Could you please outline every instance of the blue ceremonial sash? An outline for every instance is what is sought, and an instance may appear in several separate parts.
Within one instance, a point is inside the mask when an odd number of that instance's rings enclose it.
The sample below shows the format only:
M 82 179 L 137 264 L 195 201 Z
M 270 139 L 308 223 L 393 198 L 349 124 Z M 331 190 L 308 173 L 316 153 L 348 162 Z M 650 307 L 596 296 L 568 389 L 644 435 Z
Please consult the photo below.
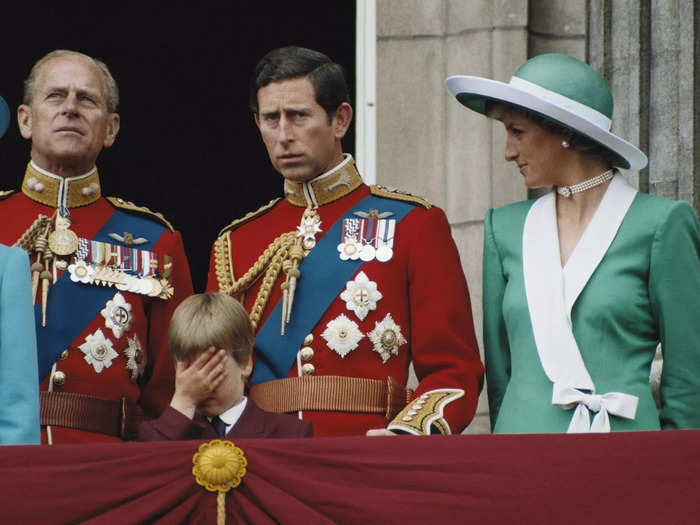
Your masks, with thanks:
M 359 202 L 336 221 L 299 266 L 302 275 L 297 284 L 290 324 L 286 327 L 284 336 L 280 335 L 282 303 L 281 299 L 260 330 L 256 338 L 256 359 L 251 384 L 253 385 L 263 382 L 287 377 L 290 369 L 305 338 L 309 334 L 352 276 L 357 272 L 364 262 L 360 259 L 340 261 L 337 247 L 340 242 L 344 218 L 351 216 L 356 211 L 366 211 L 377 208 L 380 212 L 392 212 L 391 220 L 395 218 L 397 225 L 416 204 L 370 195 Z
M 40 382 L 45 378 L 60 355 L 78 336 L 115 294 L 115 289 L 107 286 L 89 285 L 71 282 L 69 272 L 64 271 L 60 278 L 49 289 L 47 312 L 47 326 L 41 327 L 42 315 L 41 300 L 35 307 L 35 314 L 38 354 L 38 369 Z M 133 233 L 135 237 L 144 237 L 149 241 L 139 246 L 140 250 L 151 250 L 165 229 L 160 224 L 139 216 L 125 213 L 115 209 L 112 215 L 93 239 L 111 244 L 115 242 L 107 235 L 112 232 L 122 233 L 126 231 Z

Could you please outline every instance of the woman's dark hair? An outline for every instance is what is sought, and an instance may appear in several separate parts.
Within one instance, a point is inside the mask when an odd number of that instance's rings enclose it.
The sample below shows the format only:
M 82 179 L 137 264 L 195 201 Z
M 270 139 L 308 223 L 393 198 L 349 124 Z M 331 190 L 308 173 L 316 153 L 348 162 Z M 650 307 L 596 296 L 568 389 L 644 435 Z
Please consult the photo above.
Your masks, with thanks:
M 566 138 L 571 148 L 588 157 L 598 158 L 605 164 L 611 166 L 624 166 L 624 160 L 617 154 L 605 147 L 583 135 L 538 113 L 522 107 L 501 102 L 491 101 L 486 101 L 486 114 L 491 115 L 497 107 L 506 108 L 512 108 L 521 112 L 527 119 L 553 134 L 556 134 Z
M 344 102 L 350 102 L 348 87 L 344 68 L 322 53 L 306 48 L 294 46 L 287 46 L 270 51 L 256 65 L 250 84 L 250 109 L 257 114 L 258 110 L 257 94 L 259 89 L 271 83 L 298 78 L 308 77 L 314 89 L 316 102 L 325 110 L 330 120 L 338 107 Z
M 591 157 L 597 157 L 610 167 L 621 164 L 619 156 L 607 148 L 588 138 L 572 130 L 537 113 L 527 110 L 522 110 L 527 118 L 549 132 L 567 137 L 570 147 L 582 154 Z

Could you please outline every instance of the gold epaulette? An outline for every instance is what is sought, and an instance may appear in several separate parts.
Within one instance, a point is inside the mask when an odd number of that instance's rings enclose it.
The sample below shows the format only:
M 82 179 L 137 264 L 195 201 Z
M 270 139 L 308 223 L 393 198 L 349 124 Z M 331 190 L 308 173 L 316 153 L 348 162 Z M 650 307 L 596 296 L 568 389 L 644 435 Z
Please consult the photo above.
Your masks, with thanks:
M 233 221 L 221 230 L 218 235 L 219 237 L 227 232 L 232 231 L 253 219 L 256 218 L 270 210 L 281 198 L 275 198 L 268 203 L 262 206 L 256 210 L 248 213 L 244 216 L 240 218 Z
M 15 190 L 0 190 L 0 200 L 2 200 L 6 199 L 16 192 Z
M 377 185 L 371 185 L 370 190 L 373 195 L 391 199 L 409 202 L 419 205 L 426 209 L 430 209 L 432 206 L 428 201 L 404 191 Z
M 106 197 L 107 200 L 114 206 L 125 211 L 130 212 L 147 217 L 156 221 L 167 227 L 170 231 L 174 231 L 173 226 L 164 217 L 161 213 L 151 211 L 148 207 L 138 206 L 133 203 L 117 197 Z

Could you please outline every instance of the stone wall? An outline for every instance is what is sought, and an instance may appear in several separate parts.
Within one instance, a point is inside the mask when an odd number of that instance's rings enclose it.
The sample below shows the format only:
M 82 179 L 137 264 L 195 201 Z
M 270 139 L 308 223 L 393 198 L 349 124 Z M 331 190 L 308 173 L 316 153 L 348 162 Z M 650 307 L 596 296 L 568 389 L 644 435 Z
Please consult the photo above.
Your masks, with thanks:
M 471 74 L 506 80 L 527 57 L 527 0 L 377 0 L 377 183 L 402 188 L 423 196 L 447 212 L 469 284 L 476 328 L 481 347 L 481 258 L 483 239 L 483 220 L 486 209 L 526 198 L 526 192 L 517 170 L 503 162 L 504 134 L 500 127 L 462 107 L 447 91 L 444 81 L 448 75 Z M 468 427 L 467 432 L 489 432 L 488 411 L 484 389 L 475 421 Z

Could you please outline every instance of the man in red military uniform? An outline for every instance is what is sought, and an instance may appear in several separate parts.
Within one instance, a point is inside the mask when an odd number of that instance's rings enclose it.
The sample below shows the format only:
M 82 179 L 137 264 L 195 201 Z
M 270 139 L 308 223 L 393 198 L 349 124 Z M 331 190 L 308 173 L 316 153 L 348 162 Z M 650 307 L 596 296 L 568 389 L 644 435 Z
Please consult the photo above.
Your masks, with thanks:
M 42 443 L 115 441 L 129 437 L 140 417 L 158 416 L 167 405 L 173 391 L 173 366 L 167 350 L 167 327 L 172 312 L 182 298 L 192 294 L 192 284 L 180 234 L 160 215 L 117 198 L 102 198 L 99 174 L 94 164 L 102 148 L 112 146 L 119 129 L 117 85 L 105 64 L 81 53 L 59 50 L 48 54 L 34 65 L 25 84 L 24 102 L 18 109 L 18 125 L 23 136 L 31 141 L 31 157 L 19 192 L 2 192 L 0 211 L 4 217 L 0 242 L 21 247 L 29 252 L 34 286 L 41 398 Z
M 444 212 L 420 199 L 405 194 L 363 184 L 351 157 L 342 153 L 341 140 L 350 125 L 352 114 L 343 69 L 323 54 L 303 48 L 290 47 L 273 50 L 258 63 L 251 86 L 251 108 L 273 166 L 284 178 L 285 196 L 236 221 L 223 230 L 212 250 L 208 288 L 241 296 L 256 328 L 256 359 L 250 395 L 260 407 L 270 411 L 296 413 L 313 421 L 316 436 L 364 434 L 377 435 L 400 433 L 423 434 L 460 432 L 473 417 L 482 383 L 483 368 L 480 361 L 473 326 L 467 285 Z M 405 389 L 412 360 L 419 382 L 415 393 Z

